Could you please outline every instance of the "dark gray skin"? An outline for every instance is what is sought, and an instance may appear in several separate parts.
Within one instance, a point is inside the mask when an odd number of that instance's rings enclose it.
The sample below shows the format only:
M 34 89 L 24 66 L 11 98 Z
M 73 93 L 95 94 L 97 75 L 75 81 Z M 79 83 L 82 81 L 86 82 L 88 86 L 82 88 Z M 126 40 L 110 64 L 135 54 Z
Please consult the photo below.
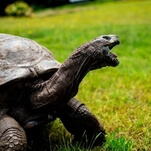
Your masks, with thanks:
M 39 146 L 37 148 L 30 142 L 39 142 L 33 136 L 38 133 L 42 126 L 50 122 L 54 121 L 57 117 L 60 118 L 67 130 L 74 135 L 75 140 L 84 142 L 86 141 L 83 136 L 85 133 L 88 143 L 89 143 L 98 136 L 93 145 L 102 145 L 105 141 L 105 130 L 95 116 L 87 109 L 85 105 L 81 103 L 73 97 L 77 94 L 79 85 L 82 80 L 89 71 L 108 66 L 116 67 L 119 63 L 116 55 L 110 52 L 109 50 L 119 43 L 118 37 L 114 35 L 109 35 L 101 36 L 81 46 L 73 52 L 73 53 L 62 65 L 54 59 L 50 51 L 31 40 L 15 36 L 4 34 L 0 34 L 0 150 L 3 151 L 37 150 L 49 150 L 48 145 L 45 149 Z

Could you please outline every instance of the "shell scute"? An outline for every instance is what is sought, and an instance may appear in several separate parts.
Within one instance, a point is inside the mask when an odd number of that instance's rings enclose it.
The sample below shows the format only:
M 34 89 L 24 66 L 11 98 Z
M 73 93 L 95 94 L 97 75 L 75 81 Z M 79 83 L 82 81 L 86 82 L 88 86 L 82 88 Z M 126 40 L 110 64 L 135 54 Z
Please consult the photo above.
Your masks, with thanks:
M 52 54 L 48 49 L 29 39 L 25 38 L 21 38 L 21 37 L 4 34 L 0 34 L 0 86 L 12 81 L 24 79 L 34 77 L 34 72 L 32 73 L 30 69 L 35 70 L 35 73 L 40 74 L 44 74 L 48 72 L 53 72 L 57 70 L 60 66 L 59 62 L 55 60 Z

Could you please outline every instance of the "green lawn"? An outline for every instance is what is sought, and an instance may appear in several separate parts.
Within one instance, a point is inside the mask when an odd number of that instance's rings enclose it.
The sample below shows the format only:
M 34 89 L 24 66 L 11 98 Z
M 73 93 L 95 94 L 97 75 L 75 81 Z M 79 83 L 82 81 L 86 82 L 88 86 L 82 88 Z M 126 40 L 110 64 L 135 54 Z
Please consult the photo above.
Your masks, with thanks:
M 120 61 L 120 65 L 115 68 L 105 68 L 96 71 L 90 72 L 82 82 L 77 97 L 82 102 L 86 104 L 89 109 L 98 117 L 104 126 L 107 132 L 107 141 L 103 148 L 96 148 L 93 150 L 98 151 L 102 150 L 105 151 L 147 151 L 151 150 L 151 54 L 151 1 L 147 1 L 125 1 L 112 3 L 91 3 L 87 5 L 78 5 L 59 8 L 52 10 L 48 10 L 37 12 L 33 18 L 24 18 L 0 17 L 0 33 L 6 33 L 13 34 L 30 38 L 50 49 L 53 53 L 56 59 L 62 62 L 69 56 L 72 51 L 80 45 L 102 34 L 114 34 L 118 35 L 121 42 L 121 44 L 114 49 Z M 60 136 L 61 132 L 64 136 L 59 147 L 55 145 L 58 151 L 71 151 L 83 150 L 78 148 L 78 146 L 73 146 L 69 145 L 70 139 L 66 133 L 56 130 L 55 139 Z M 56 129 L 60 129 L 61 125 L 58 120 L 55 124 Z

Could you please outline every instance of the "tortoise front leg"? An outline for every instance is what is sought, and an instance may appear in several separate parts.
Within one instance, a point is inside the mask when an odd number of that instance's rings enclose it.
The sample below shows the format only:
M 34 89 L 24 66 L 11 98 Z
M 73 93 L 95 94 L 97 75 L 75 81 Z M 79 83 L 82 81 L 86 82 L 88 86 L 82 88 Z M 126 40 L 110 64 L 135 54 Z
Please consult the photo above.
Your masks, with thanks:
M 70 133 L 74 135 L 74 139 L 81 142 L 84 145 L 90 144 L 90 147 L 99 146 L 97 145 L 101 146 L 105 141 L 105 131 L 104 129 L 98 120 L 88 109 L 85 105 L 81 103 L 77 100 L 73 98 L 68 102 L 68 103 L 64 109 L 59 113 L 59 117 L 66 128 Z
M 20 125 L 12 118 L 6 115 L 2 115 L 4 116 L 0 116 L 0 151 L 25 151 L 26 149 L 27 142 L 26 140 L 26 136 L 24 131 Z

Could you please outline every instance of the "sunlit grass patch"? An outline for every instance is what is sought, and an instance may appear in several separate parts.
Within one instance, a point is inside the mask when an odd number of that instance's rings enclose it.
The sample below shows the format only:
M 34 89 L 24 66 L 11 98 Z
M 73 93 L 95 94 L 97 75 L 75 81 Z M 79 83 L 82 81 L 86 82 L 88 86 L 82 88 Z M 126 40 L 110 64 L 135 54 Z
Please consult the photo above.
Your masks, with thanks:
M 115 133 L 111 133 L 107 138 L 107 143 L 104 147 L 105 150 L 110 151 L 131 151 L 134 149 L 132 148 L 133 146 L 132 140 L 127 139 L 125 136 L 117 137 Z

